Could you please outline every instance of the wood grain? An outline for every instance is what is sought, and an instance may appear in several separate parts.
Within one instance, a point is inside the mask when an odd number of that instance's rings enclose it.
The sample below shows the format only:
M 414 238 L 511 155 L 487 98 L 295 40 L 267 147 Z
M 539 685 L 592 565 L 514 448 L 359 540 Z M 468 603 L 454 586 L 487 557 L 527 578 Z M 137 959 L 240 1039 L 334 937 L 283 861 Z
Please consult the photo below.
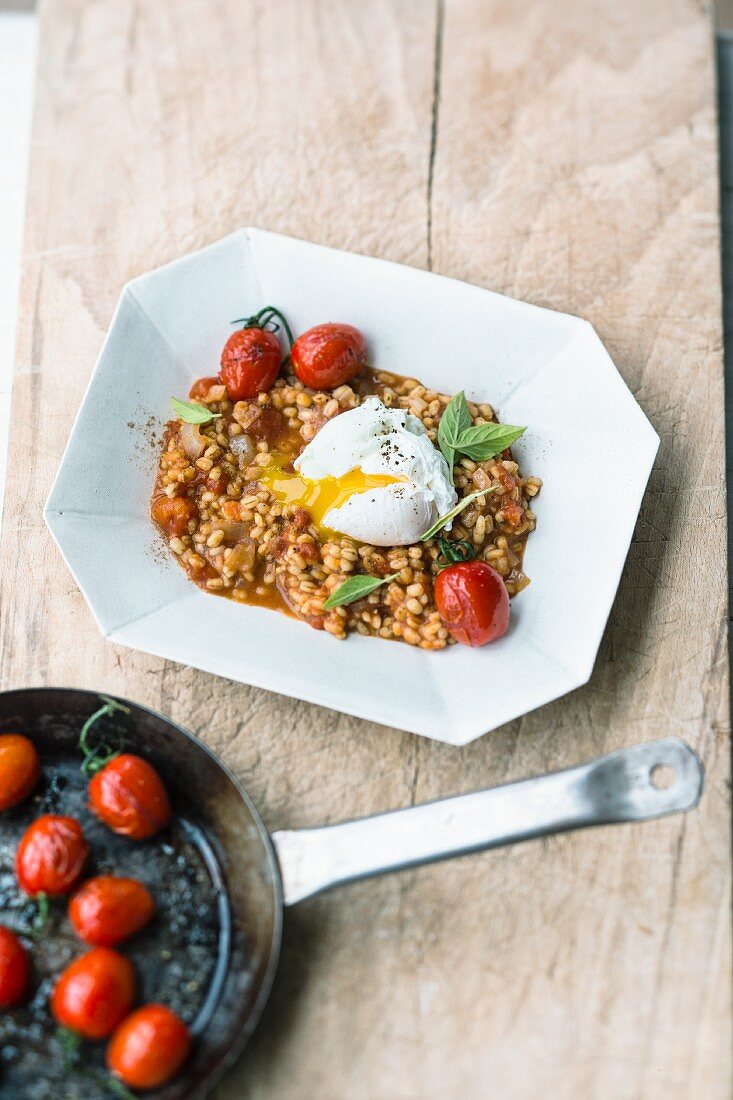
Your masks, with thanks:
M 671 733 L 685 737 L 704 758 L 708 785 L 699 811 L 685 817 L 558 838 L 358 885 L 305 903 L 289 913 L 283 962 L 272 1001 L 248 1054 L 216 1093 L 216 1100 L 424 1100 L 456 1098 L 607 1100 L 722 1100 L 730 1095 L 730 821 L 720 294 L 713 58 L 710 25 L 695 0 L 564 0 L 445 0 L 158 1 L 54 0 L 41 6 L 41 39 L 0 591 L 1 686 L 59 683 L 116 691 L 166 711 L 201 734 L 241 776 L 272 828 L 316 824 L 475 788 L 571 763 L 605 750 Z M 588 686 L 462 750 L 443 746 L 114 647 L 103 640 L 41 521 L 41 508 L 123 281 L 242 225 L 251 224 L 436 270 L 591 319 L 663 440 L 594 676 Z

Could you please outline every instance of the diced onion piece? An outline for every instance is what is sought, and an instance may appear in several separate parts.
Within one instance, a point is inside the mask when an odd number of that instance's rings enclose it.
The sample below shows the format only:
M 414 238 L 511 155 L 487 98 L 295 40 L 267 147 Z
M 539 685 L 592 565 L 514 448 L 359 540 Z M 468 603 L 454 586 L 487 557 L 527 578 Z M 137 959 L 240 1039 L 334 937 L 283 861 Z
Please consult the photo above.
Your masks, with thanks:
M 179 432 L 179 440 L 187 456 L 194 461 L 200 457 L 204 450 L 207 442 L 201 434 L 197 424 L 187 423 L 183 423 Z
M 241 469 L 249 465 L 255 453 L 255 448 L 252 440 L 250 436 L 246 434 L 231 437 L 230 442 L 231 451 L 237 456 Z
M 239 401 L 234 406 L 232 415 L 245 431 L 260 417 L 262 410 L 260 406 L 246 401 Z
M 249 530 L 249 525 L 240 521 L 224 519 L 217 521 L 217 526 L 223 531 L 225 540 L 233 543 L 239 540 L 247 537 Z
M 222 384 L 217 384 L 211 386 L 207 392 L 204 401 L 208 404 L 222 401 L 226 399 L 227 395 L 226 387 Z
M 246 540 L 248 541 L 239 543 L 228 552 L 226 558 L 226 565 L 228 569 L 233 570 L 249 571 L 254 566 L 255 558 L 255 549 L 252 540 Z

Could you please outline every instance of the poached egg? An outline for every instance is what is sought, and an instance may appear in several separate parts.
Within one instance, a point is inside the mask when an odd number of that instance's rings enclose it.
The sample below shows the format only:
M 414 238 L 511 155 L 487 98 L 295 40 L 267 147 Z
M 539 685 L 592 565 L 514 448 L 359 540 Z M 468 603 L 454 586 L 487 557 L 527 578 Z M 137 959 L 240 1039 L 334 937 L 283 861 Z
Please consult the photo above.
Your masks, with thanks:
M 377 397 L 370 397 L 361 405 L 328 421 L 294 461 L 295 475 L 275 465 L 264 469 L 262 479 L 277 499 L 306 508 L 319 528 L 347 535 L 360 542 L 381 546 L 407 545 L 417 542 L 433 523 L 456 504 L 457 497 L 445 458 L 431 441 L 421 421 L 403 410 L 387 408 Z

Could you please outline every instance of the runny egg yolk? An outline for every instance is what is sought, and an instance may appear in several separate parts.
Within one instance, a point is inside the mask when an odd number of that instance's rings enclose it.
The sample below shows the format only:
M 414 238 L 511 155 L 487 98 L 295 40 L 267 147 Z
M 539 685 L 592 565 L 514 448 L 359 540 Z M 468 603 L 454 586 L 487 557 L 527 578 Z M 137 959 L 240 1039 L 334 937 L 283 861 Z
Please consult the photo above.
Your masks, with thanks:
M 370 489 L 382 487 L 400 482 L 403 478 L 379 474 L 366 474 L 358 467 L 339 477 L 328 477 L 317 480 L 308 479 L 295 471 L 289 474 L 277 460 L 263 469 L 260 479 L 278 501 L 300 507 L 309 511 L 316 526 L 325 531 L 331 530 L 323 525 L 323 518 L 330 510 L 343 504 L 352 496 Z

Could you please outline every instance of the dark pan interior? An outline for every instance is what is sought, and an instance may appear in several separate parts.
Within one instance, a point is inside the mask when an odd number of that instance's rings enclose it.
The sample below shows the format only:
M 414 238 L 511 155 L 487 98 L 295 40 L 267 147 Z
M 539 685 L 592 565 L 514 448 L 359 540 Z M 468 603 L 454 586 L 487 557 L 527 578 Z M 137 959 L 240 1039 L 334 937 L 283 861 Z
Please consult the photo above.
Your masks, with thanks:
M 120 948 L 133 959 L 143 1000 L 161 1000 L 182 1013 L 197 1035 L 194 1053 L 185 1070 L 169 1086 L 144 1094 L 152 1100 L 200 1100 L 240 1052 L 255 1025 L 268 994 L 279 952 L 282 907 L 279 874 L 267 832 L 247 795 L 210 751 L 190 734 L 154 712 L 123 700 L 131 713 L 106 731 L 124 737 L 124 749 L 142 755 L 158 769 L 171 796 L 176 818 L 172 828 L 143 844 L 114 836 L 86 808 L 86 782 L 79 769 L 78 736 L 84 721 L 101 705 L 97 694 L 71 689 L 38 688 L 0 693 L 0 733 L 23 732 L 35 742 L 45 770 L 35 796 L 21 806 L 0 816 L 0 922 L 23 928 L 33 913 L 16 889 L 11 865 L 17 841 L 31 820 L 43 812 L 67 813 L 79 817 L 93 851 L 92 873 L 126 873 L 147 883 L 156 898 L 159 914 L 149 929 Z M 29 1003 L 0 1016 L 0 1100 L 99 1100 L 112 1094 L 90 1077 L 66 1073 L 47 1004 L 53 978 L 71 958 L 85 950 L 71 930 L 62 900 L 53 902 L 48 934 L 30 945 L 34 977 Z M 98 1074 L 103 1064 L 104 1044 L 85 1044 L 83 1066 Z

